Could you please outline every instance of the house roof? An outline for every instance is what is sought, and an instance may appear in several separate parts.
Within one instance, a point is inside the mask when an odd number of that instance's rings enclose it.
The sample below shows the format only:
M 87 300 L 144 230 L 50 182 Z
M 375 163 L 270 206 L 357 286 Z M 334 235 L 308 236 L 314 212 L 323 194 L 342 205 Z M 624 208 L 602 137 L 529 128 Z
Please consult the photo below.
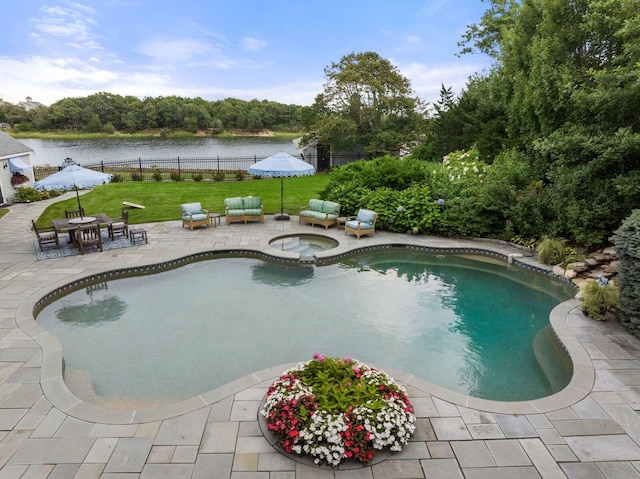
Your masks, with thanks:
M 0 131 L 0 158 L 6 158 L 27 153 L 33 152 L 33 149 L 27 146 L 16 140 L 7 134 Z

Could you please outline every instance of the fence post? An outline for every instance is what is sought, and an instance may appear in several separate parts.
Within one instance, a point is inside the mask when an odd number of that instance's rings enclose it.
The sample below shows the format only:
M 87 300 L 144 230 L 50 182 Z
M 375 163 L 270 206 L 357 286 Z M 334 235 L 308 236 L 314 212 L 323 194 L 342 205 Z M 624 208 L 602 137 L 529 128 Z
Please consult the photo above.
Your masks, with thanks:
M 178 176 L 181 177 L 181 171 L 180 158 L 178 155 L 177 159 L 178 171 Z
M 142 170 L 141 161 L 141 157 L 139 157 L 139 167 L 140 181 L 143 181 Z
M 101 160 L 101 170 L 104 174 L 104 162 L 105 161 Z

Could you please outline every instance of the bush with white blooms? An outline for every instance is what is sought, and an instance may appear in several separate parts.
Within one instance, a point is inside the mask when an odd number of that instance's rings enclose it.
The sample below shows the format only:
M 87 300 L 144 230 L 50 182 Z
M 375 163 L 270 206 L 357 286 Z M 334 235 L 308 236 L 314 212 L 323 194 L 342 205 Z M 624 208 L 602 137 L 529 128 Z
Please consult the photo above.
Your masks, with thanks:
M 310 361 L 300 364 L 284 373 L 270 386 L 262 413 L 266 421 L 267 428 L 277 436 L 279 444 L 286 452 L 313 456 L 315 464 L 325 463 L 337 467 L 343 460 L 354 459 L 366 463 L 372 460 L 374 453 L 387 447 L 392 451 L 400 451 L 415 431 L 415 418 L 412 407 L 405 390 L 386 374 L 351 358 L 332 358 L 316 353 Z

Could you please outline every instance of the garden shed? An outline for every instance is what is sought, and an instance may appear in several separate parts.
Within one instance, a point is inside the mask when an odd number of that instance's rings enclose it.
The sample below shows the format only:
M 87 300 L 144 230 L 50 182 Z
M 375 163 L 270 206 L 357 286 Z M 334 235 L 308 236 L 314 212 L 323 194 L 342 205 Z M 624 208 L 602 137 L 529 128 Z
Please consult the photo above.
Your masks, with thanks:
M 363 147 L 356 148 L 352 151 L 348 151 L 334 152 L 330 145 L 313 142 L 305 147 L 302 151 L 301 155 L 304 160 L 314 166 L 316 170 L 320 172 L 355 161 L 366 158 Z
M 5 133 L 0 131 L 0 205 L 13 203 L 15 200 L 15 192 L 18 187 L 23 186 L 32 186 L 35 178 L 31 160 L 32 149 Z

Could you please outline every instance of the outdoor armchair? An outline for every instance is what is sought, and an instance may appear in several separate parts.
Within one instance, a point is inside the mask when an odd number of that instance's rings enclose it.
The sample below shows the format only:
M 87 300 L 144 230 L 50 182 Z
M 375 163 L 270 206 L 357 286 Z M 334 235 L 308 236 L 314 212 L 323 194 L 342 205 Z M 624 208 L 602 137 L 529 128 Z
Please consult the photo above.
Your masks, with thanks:
M 111 240 L 115 240 L 115 236 L 118 235 L 129 237 L 128 222 L 128 211 L 124 209 L 121 212 L 121 218 L 117 218 L 112 222 L 107 225 L 108 232 Z
M 345 222 L 345 235 L 350 232 L 354 234 L 359 239 L 363 235 L 371 234 L 373 236 L 375 232 L 375 225 L 377 218 L 377 213 L 373 211 L 364 209 L 359 209 L 356 219 Z
M 79 210 L 65 210 L 65 217 L 68 218 L 78 218 L 84 216 L 85 216 L 84 209 L 82 208 L 77 209 Z
M 86 246 L 96 246 L 102 253 L 103 249 L 103 246 L 100 225 L 97 223 L 90 223 L 92 224 L 80 226 L 77 230 L 76 233 L 77 242 L 80 253 L 84 254 Z
M 33 228 L 36 235 L 39 246 L 41 251 L 44 251 L 44 246 L 53 246 L 59 249 L 60 247 L 59 239 L 57 231 L 52 227 L 37 227 L 34 221 L 32 220 Z
M 181 204 L 182 216 L 182 226 L 188 226 L 192 232 L 193 228 L 199 226 L 206 226 L 207 228 L 211 226 L 211 218 L 208 210 L 203 209 L 200 202 L 192 202 L 192 203 Z

